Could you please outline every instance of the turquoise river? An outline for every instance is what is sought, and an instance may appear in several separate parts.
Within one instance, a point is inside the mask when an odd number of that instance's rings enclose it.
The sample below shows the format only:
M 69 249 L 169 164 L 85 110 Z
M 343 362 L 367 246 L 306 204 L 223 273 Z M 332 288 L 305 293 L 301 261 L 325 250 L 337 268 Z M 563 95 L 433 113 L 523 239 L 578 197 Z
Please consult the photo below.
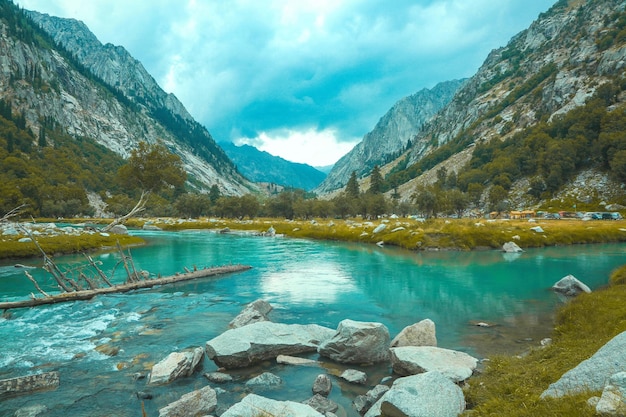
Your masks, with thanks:
M 45 405 L 48 411 L 41 416 L 142 416 L 142 402 L 148 416 L 157 416 L 160 409 L 184 394 L 209 384 L 203 374 L 218 369 L 206 356 L 200 372 L 163 387 L 150 387 L 136 375 L 145 375 L 154 364 L 173 351 L 203 344 L 221 333 L 246 304 L 262 297 L 274 307 L 269 319 L 276 322 L 318 324 L 335 329 L 342 319 L 379 322 L 387 326 L 392 338 L 404 327 L 429 317 L 435 322 L 439 347 L 465 351 L 481 359 L 493 353 L 517 353 L 539 344 L 541 339 L 550 336 L 555 308 L 563 301 L 548 289 L 553 283 L 571 273 L 595 290 L 605 284 L 611 271 L 626 262 L 626 244 L 590 245 L 534 249 L 515 255 L 495 251 L 415 253 L 394 248 L 293 239 L 214 234 L 208 231 L 164 232 L 133 231 L 146 239 L 147 245 L 131 249 L 136 267 L 154 274 L 170 275 L 188 268 L 240 263 L 254 267 L 250 271 L 130 293 L 97 297 L 93 300 L 9 311 L 0 316 L 0 379 L 58 370 L 61 385 L 55 390 L 0 399 L 0 416 L 11 416 L 22 407 Z M 270 360 L 255 367 L 231 372 L 236 380 L 219 386 L 217 415 L 250 392 L 281 400 L 303 401 L 311 397 L 311 385 L 320 372 L 335 375 L 347 368 L 310 354 L 309 358 L 320 359 L 319 365 L 306 367 L 280 365 Z M 329 398 L 340 405 L 337 416 L 358 416 L 350 402 L 392 373 L 387 365 L 358 368 L 368 372 L 367 386 L 353 386 L 333 376 L 334 386 Z M 8 263 L 0 264 L 0 301 L 23 299 L 36 290 L 20 268 Z M 268 370 L 284 380 L 280 387 L 258 389 L 244 386 L 248 379 Z M 55 292 L 52 280 L 41 268 L 41 259 L 31 259 L 22 263 L 39 268 L 29 270 L 46 290 Z M 110 273 L 121 257 L 115 253 L 93 253 L 93 258 L 102 262 L 102 270 Z M 84 264 L 83 256 L 64 256 L 55 259 L 64 270 Z M 137 392 L 149 393 L 153 399 L 138 399 Z M 488 328 L 473 325 L 480 321 L 495 324 Z M 115 269 L 119 280 L 122 268 Z

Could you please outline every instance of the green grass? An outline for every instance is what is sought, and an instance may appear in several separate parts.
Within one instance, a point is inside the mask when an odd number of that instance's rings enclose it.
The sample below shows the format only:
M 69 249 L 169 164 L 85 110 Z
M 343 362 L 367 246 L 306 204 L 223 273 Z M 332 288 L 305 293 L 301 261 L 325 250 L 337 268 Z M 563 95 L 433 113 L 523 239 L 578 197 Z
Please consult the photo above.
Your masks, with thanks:
M 528 355 L 511 357 L 501 356 L 490 358 L 483 373 L 479 376 L 470 379 L 468 387 L 465 391 L 466 399 L 472 416 L 509 416 L 513 417 L 532 416 L 595 416 L 595 410 L 587 405 L 586 400 L 600 392 L 591 392 L 559 399 L 540 400 L 540 395 L 552 383 L 558 380 L 561 375 L 592 355 L 613 337 L 626 330 L 626 266 L 615 270 L 610 278 L 611 285 L 590 294 L 583 294 L 567 304 L 559 310 L 553 336 L 553 343 L 547 347 L 533 349 Z

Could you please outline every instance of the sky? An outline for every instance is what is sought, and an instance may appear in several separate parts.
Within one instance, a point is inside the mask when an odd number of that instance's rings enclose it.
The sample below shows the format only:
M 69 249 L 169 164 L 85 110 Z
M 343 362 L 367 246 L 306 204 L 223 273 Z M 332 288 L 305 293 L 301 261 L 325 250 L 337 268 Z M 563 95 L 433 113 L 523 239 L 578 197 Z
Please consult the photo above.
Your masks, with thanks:
M 125 47 L 134 58 L 138 59 L 166 92 L 175 94 L 195 119 L 209 130 L 216 142 L 231 141 L 239 145 L 248 144 L 288 160 L 318 166 L 332 165 L 364 137 L 398 100 L 441 82 L 473 76 L 492 49 L 505 46 L 510 39 L 552 6 L 555 0 L 89 0 L 13 0 L 25 9 L 83 21 L 103 44 L 110 43 Z

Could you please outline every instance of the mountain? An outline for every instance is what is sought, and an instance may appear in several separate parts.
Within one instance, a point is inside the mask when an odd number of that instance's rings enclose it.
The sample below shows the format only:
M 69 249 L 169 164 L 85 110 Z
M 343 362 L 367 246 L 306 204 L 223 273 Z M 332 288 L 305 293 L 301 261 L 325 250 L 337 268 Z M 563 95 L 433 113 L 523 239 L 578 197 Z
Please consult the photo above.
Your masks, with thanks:
M 314 190 L 318 193 L 323 194 L 344 187 L 354 170 L 359 177 L 369 174 L 375 165 L 382 165 L 394 159 L 406 149 L 410 141 L 420 130 L 424 124 L 440 110 L 449 103 L 456 92 L 463 84 L 464 80 L 456 80 L 439 83 L 433 89 L 424 89 L 400 100 L 382 117 L 371 132 L 367 133 L 361 141 L 335 164 L 324 181 Z
M 470 183 L 486 190 L 495 185 L 502 185 L 507 192 L 513 192 L 521 182 L 543 183 L 543 190 L 555 193 L 589 169 L 604 176 L 620 177 L 615 169 L 619 161 L 613 158 L 626 146 L 617 140 L 611 145 L 601 142 L 607 140 L 606 129 L 615 129 L 605 120 L 621 117 L 626 99 L 624 73 L 626 66 L 626 4 L 619 0 L 561 0 L 523 31 L 513 37 L 506 46 L 492 51 L 474 76 L 467 80 L 448 104 L 424 125 L 423 129 L 412 138 L 408 152 L 385 167 L 387 190 L 396 189 L 403 200 L 409 200 L 417 185 L 432 184 L 438 180 L 437 172 L 442 169 L 458 177 L 464 192 Z
M 53 120 L 55 127 L 76 138 L 89 138 L 126 158 L 141 140 L 151 143 L 159 141 L 181 157 L 188 176 L 188 184 L 199 190 L 206 190 L 216 184 L 224 194 L 241 195 L 255 188 L 236 169 L 233 163 L 216 143 L 207 130 L 193 119 L 174 95 L 165 93 L 139 62 L 120 46 L 102 45 L 83 23 L 72 19 L 63 19 L 33 12 L 24 12 L 36 26 L 9 15 L 23 13 L 7 0 L 0 0 L 4 19 L 0 19 L 0 60 L 4 63 L 0 69 L 0 98 L 10 103 L 14 110 L 24 115 L 29 128 L 35 133 L 41 129 L 43 120 Z M 23 33 L 31 33 L 29 39 L 24 39 Z
M 231 142 L 222 142 L 220 145 L 242 174 L 254 182 L 258 182 L 271 183 L 283 186 L 303 189 L 308 191 L 314 188 L 322 182 L 327 175 L 307 164 L 295 163 L 273 155 L 249 145 L 236 146 Z

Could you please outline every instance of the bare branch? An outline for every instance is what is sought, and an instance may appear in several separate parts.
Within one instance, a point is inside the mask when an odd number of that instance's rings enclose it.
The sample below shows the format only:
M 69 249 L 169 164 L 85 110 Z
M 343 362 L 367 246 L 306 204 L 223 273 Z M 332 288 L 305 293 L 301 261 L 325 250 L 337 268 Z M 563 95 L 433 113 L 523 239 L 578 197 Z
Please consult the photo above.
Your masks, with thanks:
M 149 191 L 142 191 L 140 199 L 135 206 L 130 212 L 123 216 L 115 220 L 111 223 L 102 229 L 102 232 L 107 232 L 113 228 L 113 227 L 124 223 L 125 221 L 134 216 L 138 213 L 144 210 L 150 193 Z

